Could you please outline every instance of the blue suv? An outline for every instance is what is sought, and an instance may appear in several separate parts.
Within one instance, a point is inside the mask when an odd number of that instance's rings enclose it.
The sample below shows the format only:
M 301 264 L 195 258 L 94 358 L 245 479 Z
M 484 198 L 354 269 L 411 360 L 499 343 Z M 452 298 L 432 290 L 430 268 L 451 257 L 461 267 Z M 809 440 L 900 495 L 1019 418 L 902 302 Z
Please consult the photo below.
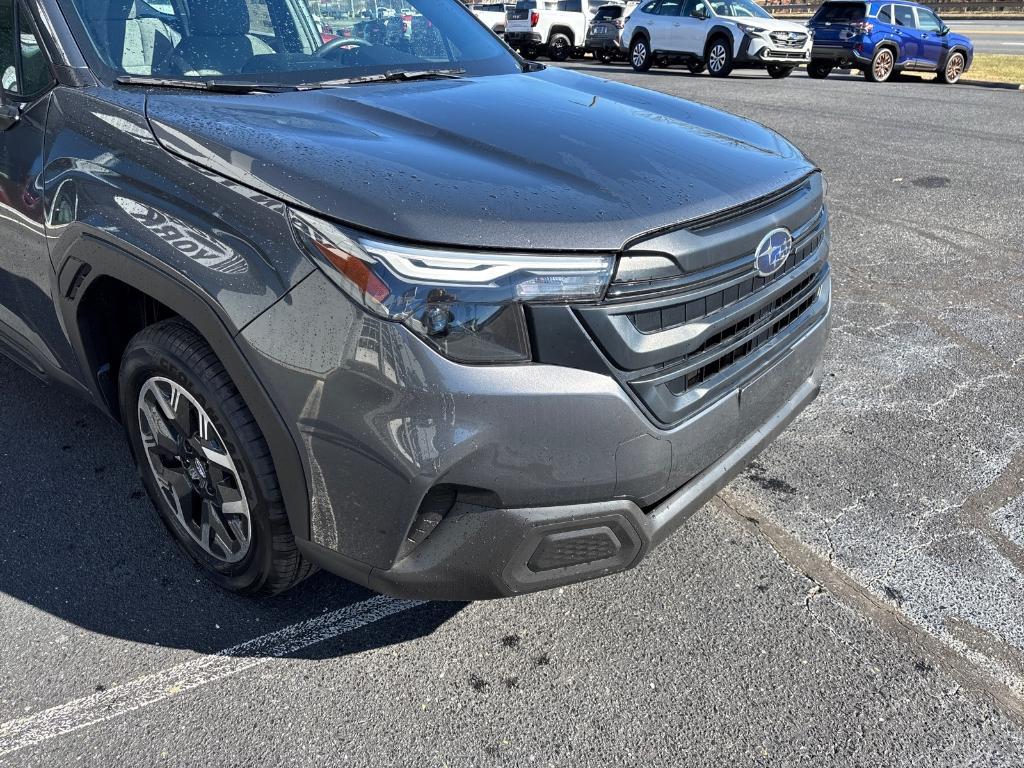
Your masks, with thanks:
M 904 71 L 935 72 L 943 83 L 955 83 L 970 67 L 973 56 L 973 45 L 968 38 L 952 33 L 947 25 L 930 8 L 911 2 L 853 2 L 840 0 L 824 3 L 808 24 L 814 36 L 811 61 L 808 67 L 809 77 L 823 79 L 836 67 L 860 69 L 870 82 L 885 82 L 895 73 Z

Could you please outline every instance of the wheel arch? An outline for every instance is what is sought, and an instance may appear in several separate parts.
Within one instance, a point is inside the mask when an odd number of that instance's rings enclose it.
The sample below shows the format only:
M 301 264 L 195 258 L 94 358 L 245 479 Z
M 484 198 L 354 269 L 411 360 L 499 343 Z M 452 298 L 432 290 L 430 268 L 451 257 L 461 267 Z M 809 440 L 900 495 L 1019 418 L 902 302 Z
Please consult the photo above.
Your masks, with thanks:
M 955 53 L 959 53 L 963 55 L 965 64 L 964 73 L 969 69 L 971 62 L 971 56 L 965 45 L 960 44 L 955 44 L 945 51 L 942 57 L 939 61 L 936 68 L 936 72 L 942 72 L 945 68 L 951 56 Z
M 264 385 L 260 382 L 236 338 L 239 330 L 234 328 L 214 301 L 183 279 L 121 247 L 90 234 L 82 234 L 72 245 L 57 277 L 58 305 L 61 317 L 87 386 L 97 404 L 114 419 L 120 421 L 117 386 L 117 374 L 126 344 L 138 330 L 168 317 L 179 317 L 192 325 L 217 355 L 248 406 L 268 443 L 294 536 L 309 539 L 309 499 L 303 462 L 297 445 Z M 129 327 L 120 329 L 112 338 L 96 338 L 111 328 L 111 320 L 133 315 L 136 319 Z M 111 311 L 110 298 L 123 300 Z
M 722 24 L 715 24 L 709 31 L 705 39 L 705 45 L 702 53 L 706 59 L 709 48 L 716 39 L 723 37 L 729 45 L 733 54 L 736 55 L 736 40 L 732 30 Z
M 639 38 L 644 38 L 650 45 L 650 32 L 644 27 L 637 27 L 633 32 L 629 40 L 629 47 L 631 48 L 635 41 Z
M 555 25 L 550 28 L 548 38 L 549 43 L 551 38 L 554 34 L 563 34 L 569 39 L 570 45 L 576 46 L 575 34 L 572 29 L 564 25 Z

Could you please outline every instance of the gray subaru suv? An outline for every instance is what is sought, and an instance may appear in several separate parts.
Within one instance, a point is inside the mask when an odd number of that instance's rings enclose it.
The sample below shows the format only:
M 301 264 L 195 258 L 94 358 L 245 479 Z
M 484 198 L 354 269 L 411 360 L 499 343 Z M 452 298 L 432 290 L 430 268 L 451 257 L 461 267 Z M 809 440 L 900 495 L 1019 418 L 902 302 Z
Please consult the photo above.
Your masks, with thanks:
M 413 0 L 382 21 L 321 31 L 305 0 L 2 0 L 0 6 L 0 349 L 43 381 L 66 385 L 122 423 L 148 493 L 173 538 L 220 586 L 247 594 L 280 592 L 320 567 L 382 592 L 427 598 L 478 599 L 532 591 L 630 569 L 745 466 L 818 392 L 830 311 L 829 234 L 821 174 L 792 144 L 758 124 L 675 98 L 521 60 L 456 0 Z M 67 525 L 87 524 L 69 509 Z

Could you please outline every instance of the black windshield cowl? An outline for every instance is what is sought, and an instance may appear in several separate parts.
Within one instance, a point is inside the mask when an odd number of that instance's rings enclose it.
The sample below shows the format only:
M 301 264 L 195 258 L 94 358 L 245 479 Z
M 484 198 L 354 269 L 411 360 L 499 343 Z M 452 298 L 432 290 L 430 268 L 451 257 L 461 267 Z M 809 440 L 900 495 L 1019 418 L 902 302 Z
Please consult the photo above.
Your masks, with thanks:
M 195 80 L 142 76 L 132 76 L 126 75 L 115 78 L 118 84 L 157 87 L 178 88 L 207 91 L 221 93 L 272 93 L 289 92 L 299 90 L 299 86 L 280 84 L 266 84 L 213 80 Z

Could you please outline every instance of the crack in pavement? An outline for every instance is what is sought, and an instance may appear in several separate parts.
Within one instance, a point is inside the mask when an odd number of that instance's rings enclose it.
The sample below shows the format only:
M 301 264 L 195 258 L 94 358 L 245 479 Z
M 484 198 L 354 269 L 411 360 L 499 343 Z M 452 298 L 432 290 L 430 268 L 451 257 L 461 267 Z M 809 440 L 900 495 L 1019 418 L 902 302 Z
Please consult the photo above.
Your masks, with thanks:
M 721 513 L 755 530 L 788 568 L 811 583 L 813 587 L 803 603 L 809 611 L 812 598 L 825 591 L 847 607 L 917 649 L 924 658 L 942 666 L 963 686 L 981 693 L 990 699 L 996 707 L 1019 725 L 1024 727 L 1024 696 L 990 675 L 984 667 L 980 666 L 903 613 L 894 601 L 887 600 L 858 583 L 854 578 L 773 521 L 746 499 L 727 488 L 718 494 L 711 502 Z

